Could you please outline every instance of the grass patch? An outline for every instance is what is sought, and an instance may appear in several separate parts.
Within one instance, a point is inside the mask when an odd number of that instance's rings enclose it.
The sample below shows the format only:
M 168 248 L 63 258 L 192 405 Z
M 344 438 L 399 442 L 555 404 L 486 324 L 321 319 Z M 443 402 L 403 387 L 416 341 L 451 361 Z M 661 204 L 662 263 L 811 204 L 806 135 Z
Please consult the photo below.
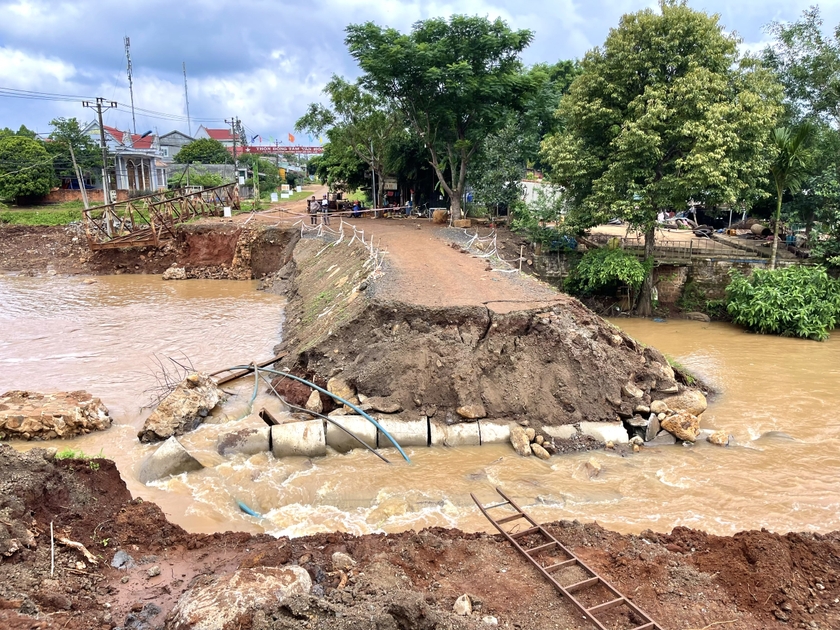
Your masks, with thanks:
M 76 222 L 80 222 L 83 218 L 83 210 L 14 210 L 0 211 L 0 224 L 38 226 L 52 226 L 65 225 Z
M 84 460 L 95 459 L 104 457 L 102 449 L 98 454 L 93 455 L 85 453 L 83 450 L 70 448 L 69 447 L 60 450 L 55 454 L 55 459 L 77 459 Z
M 687 385 L 691 386 L 696 383 L 696 379 L 690 372 L 686 366 L 673 357 L 665 353 L 665 357 L 669 365 L 675 372 L 680 374 L 684 383 Z

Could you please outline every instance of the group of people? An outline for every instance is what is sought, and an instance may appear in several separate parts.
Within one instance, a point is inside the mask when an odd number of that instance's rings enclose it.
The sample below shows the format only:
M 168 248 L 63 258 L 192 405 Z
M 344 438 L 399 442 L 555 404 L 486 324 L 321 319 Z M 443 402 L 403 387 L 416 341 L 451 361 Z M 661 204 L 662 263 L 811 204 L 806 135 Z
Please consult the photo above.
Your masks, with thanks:
M 318 200 L 314 194 L 308 202 L 308 211 L 310 215 L 310 221 L 312 225 L 318 225 L 318 216 L 320 213 L 322 222 L 325 226 L 330 224 L 329 207 L 329 202 L 326 193 L 321 200 Z M 360 202 L 356 200 L 353 204 L 351 212 L 354 218 L 361 218 L 361 207 Z

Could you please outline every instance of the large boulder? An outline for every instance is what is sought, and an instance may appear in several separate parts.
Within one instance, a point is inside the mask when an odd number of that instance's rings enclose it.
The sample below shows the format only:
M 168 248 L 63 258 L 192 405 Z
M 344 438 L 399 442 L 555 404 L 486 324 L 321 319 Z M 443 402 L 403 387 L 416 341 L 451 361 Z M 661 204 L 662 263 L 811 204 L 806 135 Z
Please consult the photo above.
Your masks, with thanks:
M 201 576 L 195 585 L 182 594 L 172 611 L 167 627 L 173 630 L 237 630 L 244 627 L 251 627 L 253 616 L 257 610 L 271 610 L 281 605 L 289 597 L 308 594 L 312 586 L 311 576 L 304 568 L 296 566 L 243 568 L 224 576 Z
M 687 389 L 677 395 L 668 397 L 663 399 L 668 408 L 676 412 L 685 412 L 697 416 L 701 415 L 707 409 L 707 402 L 705 396 L 698 390 Z
M 170 476 L 202 469 L 203 465 L 190 454 L 174 436 L 166 441 L 153 453 L 146 458 L 141 465 L 139 472 L 139 480 L 144 483 Z
M 146 420 L 138 436 L 141 442 L 149 443 L 164 440 L 174 436 L 181 435 L 194 429 L 202 423 L 216 405 L 225 398 L 224 393 L 209 376 L 201 373 L 192 373 L 169 394 Z
M 510 432 L 510 442 L 516 452 L 521 456 L 530 456 L 532 453 L 530 446 L 530 440 L 524 428 L 518 425 L 511 425 Z
M 44 439 L 66 438 L 109 428 L 112 422 L 108 410 L 99 399 L 84 391 L 64 392 L 46 394 L 24 391 L 9 391 L 0 396 L 0 439 Z
M 682 412 L 666 418 L 661 422 L 661 427 L 673 435 L 679 440 L 691 442 L 695 442 L 700 433 L 699 420 L 697 416 L 687 412 Z

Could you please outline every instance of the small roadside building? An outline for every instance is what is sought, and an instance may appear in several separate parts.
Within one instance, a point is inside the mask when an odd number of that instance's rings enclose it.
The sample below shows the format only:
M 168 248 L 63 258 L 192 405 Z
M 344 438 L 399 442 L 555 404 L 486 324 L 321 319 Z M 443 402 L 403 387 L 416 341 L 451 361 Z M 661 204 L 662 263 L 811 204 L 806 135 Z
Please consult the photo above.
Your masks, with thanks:
M 160 136 L 159 141 L 161 156 L 162 160 L 168 164 L 174 163 L 174 156 L 184 147 L 195 139 L 184 133 L 176 130 Z

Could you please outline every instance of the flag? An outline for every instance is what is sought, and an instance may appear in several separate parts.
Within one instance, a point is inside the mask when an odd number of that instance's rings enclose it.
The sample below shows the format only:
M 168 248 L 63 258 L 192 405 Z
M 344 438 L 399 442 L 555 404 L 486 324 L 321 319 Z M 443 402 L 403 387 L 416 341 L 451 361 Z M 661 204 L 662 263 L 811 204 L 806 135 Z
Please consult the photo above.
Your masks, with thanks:
M 310 143 L 314 142 L 313 141 L 313 136 L 311 135 L 309 135 L 307 136 Z
M 251 143 L 252 143 L 259 137 L 258 135 L 254 135 L 251 139 Z
M 323 140 L 321 136 L 318 136 L 318 139 L 319 143 L 323 144 Z
M 288 135 L 288 139 L 290 143 L 294 143 L 295 141 L 295 136 L 290 133 Z

